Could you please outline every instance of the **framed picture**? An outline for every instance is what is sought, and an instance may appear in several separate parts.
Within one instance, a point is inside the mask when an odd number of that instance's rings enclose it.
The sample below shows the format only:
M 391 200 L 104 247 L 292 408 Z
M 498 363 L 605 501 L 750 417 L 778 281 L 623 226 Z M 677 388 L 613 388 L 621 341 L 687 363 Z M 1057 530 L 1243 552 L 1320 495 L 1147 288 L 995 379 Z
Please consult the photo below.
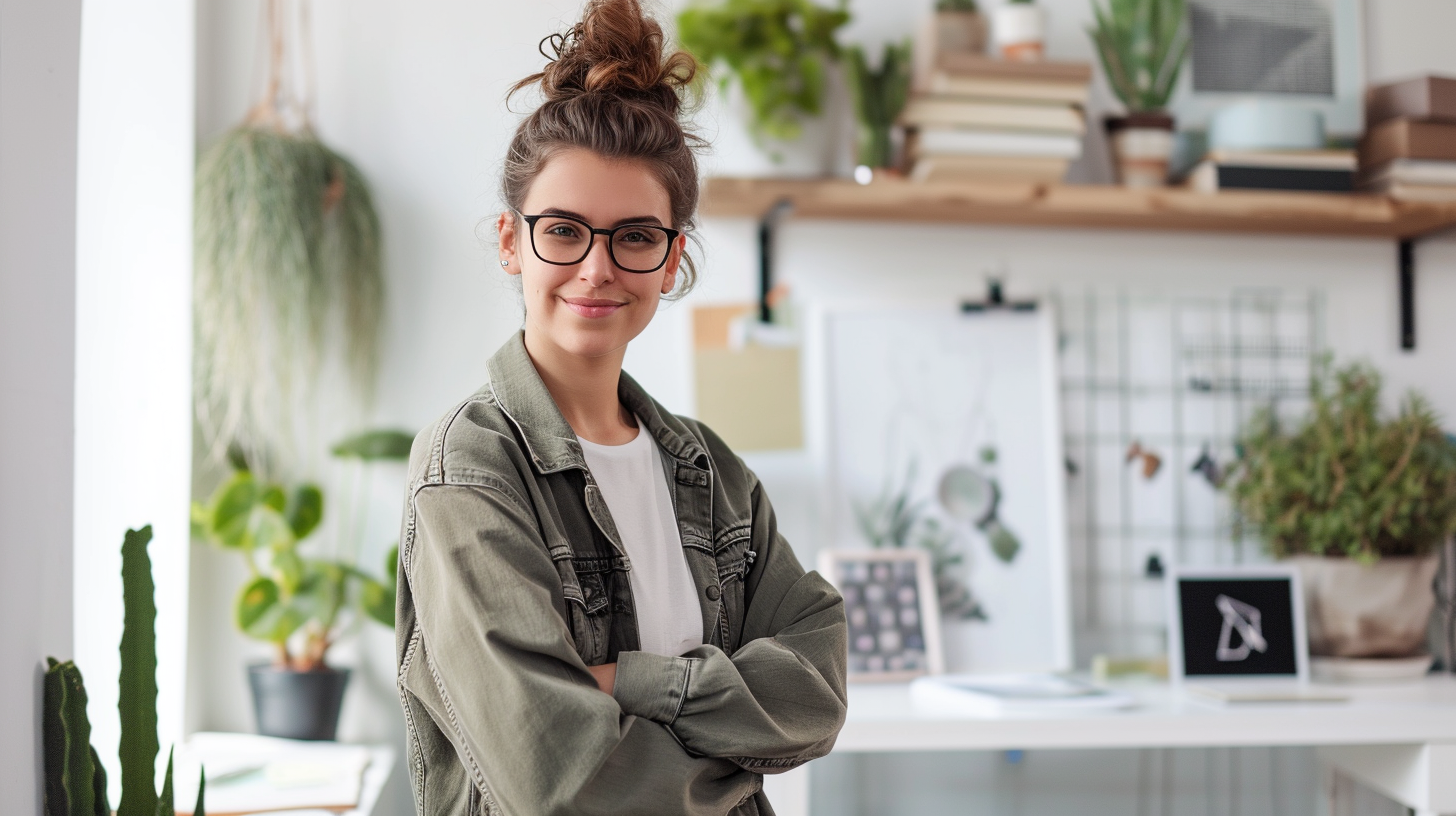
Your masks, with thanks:
M 1307 682 L 1309 674 L 1303 601 L 1298 574 L 1293 568 L 1269 566 L 1265 567 L 1173 570 L 1169 580 L 1169 640 L 1170 674 L 1175 683 L 1184 680 L 1283 680 Z
M 819 304 L 809 317 L 809 334 L 820 344 L 809 358 L 820 379 L 806 390 L 817 395 L 815 432 L 823 436 L 829 540 L 834 549 L 867 545 L 861 514 L 893 492 L 901 492 L 927 525 L 934 523 L 963 561 L 945 568 L 969 596 L 960 613 L 949 605 L 940 606 L 947 672 L 1056 672 L 1073 668 L 1067 546 L 1065 457 L 1063 452 L 1055 317 L 1051 304 L 1039 304 L 1035 310 L 964 313 L 957 303 L 839 301 Z
M 856 681 L 902 681 L 943 671 L 937 600 L 928 554 L 921 550 L 874 550 L 864 551 L 828 550 L 820 553 L 819 569 L 843 595 L 849 627 L 849 678 Z
M 1363 128 L 1363 57 L 1361 47 L 1361 0 L 1189 0 L 1188 10 L 1192 40 L 1188 65 L 1180 76 L 1178 93 L 1172 103 L 1181 126 L 1204 127 L 1213 113 L 1232 102 L 1253 99 L 1293 103 L 1321 111 L 1329 134 L 1358 135 Z

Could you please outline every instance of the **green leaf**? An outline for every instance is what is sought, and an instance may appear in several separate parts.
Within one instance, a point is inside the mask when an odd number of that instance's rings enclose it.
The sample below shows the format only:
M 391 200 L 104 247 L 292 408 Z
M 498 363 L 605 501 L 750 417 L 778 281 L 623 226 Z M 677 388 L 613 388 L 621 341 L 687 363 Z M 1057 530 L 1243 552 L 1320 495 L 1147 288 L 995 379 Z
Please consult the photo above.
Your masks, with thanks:
M 272 558 L 272 565 L 277 578 L 277 582 L 284 593 L 291 594 L 298 590 L 305 577 L 305 564 L 294 548 L 284 548 L 274 552 Z
M 395 611 L 396 591 L 393 585 L 386 585 L 371 578 L 366 578 L 361 582 L 360 593 L 360 605 L 369 617 L 390 628 L 395 625 Z
M 366 461 L 386 460 L 391 461 L 407 461 L 415 435 L 402 430 L 380 429 L 365 432 L 348 438 L 336 444 L 332 449 L 333 455 L 343 458 L 355 458 Z
M 192 816 L 205 816 L 204 798 L 206 782 L 205 773 L 205 769 L 200 768 L 199 772 L 198 789 L 198 793 Z
M 269 640 L 272 629 L 273 620 L 278 614 L 279 603 L 282 596 L 281 588 L 274 580 L 265 576 L 261 576 L 245 584 L 239 593 L 235 605 L 235 622 L 238 628 L 246 634 L 260 639 Z
M 210 538 L 221 546 L 241 549 L 245 544 L 251 513 L 260 500 L 262 490 L 252 474 L 247 472 L 237 472 L 215 492 L 212 500 Z
M 169 750 L 169 756 L 161 793 L 157 798 L 155 809 L 155 816 L 175 816 L 173 781 L 173 773 L 174 769 L 173 760 L 174 750 Z
M 294 492 L 288 511 L 288 522 L 295 538 L 299 540 L 305 539 L 321 522 L 323 514 L 323 494 L 316 485 L 306 484 L 298 487 Z

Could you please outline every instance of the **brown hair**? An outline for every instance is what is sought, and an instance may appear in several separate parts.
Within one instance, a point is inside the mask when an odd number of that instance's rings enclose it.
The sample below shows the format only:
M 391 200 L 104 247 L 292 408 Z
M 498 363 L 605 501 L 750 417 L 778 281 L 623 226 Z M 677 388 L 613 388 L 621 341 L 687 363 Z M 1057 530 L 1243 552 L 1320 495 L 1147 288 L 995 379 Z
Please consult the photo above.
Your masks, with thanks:
M 514 84 L 507 97 L 538 82 L 545 101 L 517 127 L 504 163 L 501 194 L 507 206 L 519 212 L 530 186 L 547 161 L 563 149 L 583 148 L 609 159 L 643 162 L 668 192 L 673 226 L 691 237 L 700 190 L 695 148 L 704 143 L 683 125 L 684 98 L 699 67 L 694 57 L 680 49 L 663 56 L 664 35 L 659 24 L 643 13 L 639 0 L 589 0 L 581 20 L 565 32 L 543 39 L 540 48 L 549 61 L 545 69 Z M 696 282 L 697 269 L 685 252 L 674 297 L 685 295 Z

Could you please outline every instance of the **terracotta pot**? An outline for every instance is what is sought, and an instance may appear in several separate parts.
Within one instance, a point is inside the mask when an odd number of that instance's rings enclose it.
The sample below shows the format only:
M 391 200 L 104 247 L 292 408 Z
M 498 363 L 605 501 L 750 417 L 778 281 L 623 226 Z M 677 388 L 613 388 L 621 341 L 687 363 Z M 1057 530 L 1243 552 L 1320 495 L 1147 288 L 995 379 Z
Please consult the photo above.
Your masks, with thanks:
M 995 43 L 1003 59 L 1010 61 L 1038 61 L 1044 56 L 1045 18 L 1043 9 L 1031 3 L 1008 3 L 992 10 L 992 32 Z
M 1369 566 L 1347 558 L 1300 555 L 1288 559 L 1299 571 L 1303 587 L 1310 654 L 1318 656 L 1369 658 L 1376 657 L 1409 657 L 1425 652 L 1428 624 L 1435 602 L 1432 583 L 1439 565 L 1438 554 L 1420 557 L 1386 557 Z
M 988 24 L 986 18 L 976 11 L 937 11 L 934 17 L 934 27 L 936 48 L 937 52 L 963 53 L 967 52 L 979 54 L 985 51 L 988 33 Z
M 1133 188 L 1154 188 L 1166 185 L 1174 143 L 1174 118 L 1163 113 L 1143 112 L 1121 117 L 1107 117 L 1105 124 L 1113 154 L 1114 165 L 1120 185 Z

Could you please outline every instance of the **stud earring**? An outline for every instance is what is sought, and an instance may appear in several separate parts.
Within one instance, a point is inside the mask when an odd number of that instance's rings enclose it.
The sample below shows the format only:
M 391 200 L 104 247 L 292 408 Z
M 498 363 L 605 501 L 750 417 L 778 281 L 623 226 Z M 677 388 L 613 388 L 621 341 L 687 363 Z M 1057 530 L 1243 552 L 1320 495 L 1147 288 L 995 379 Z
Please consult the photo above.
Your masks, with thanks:
M 501 259 L 499 264 L 503 267 L 505 267 L 509 265 L 509 261 L 505 259 Z

